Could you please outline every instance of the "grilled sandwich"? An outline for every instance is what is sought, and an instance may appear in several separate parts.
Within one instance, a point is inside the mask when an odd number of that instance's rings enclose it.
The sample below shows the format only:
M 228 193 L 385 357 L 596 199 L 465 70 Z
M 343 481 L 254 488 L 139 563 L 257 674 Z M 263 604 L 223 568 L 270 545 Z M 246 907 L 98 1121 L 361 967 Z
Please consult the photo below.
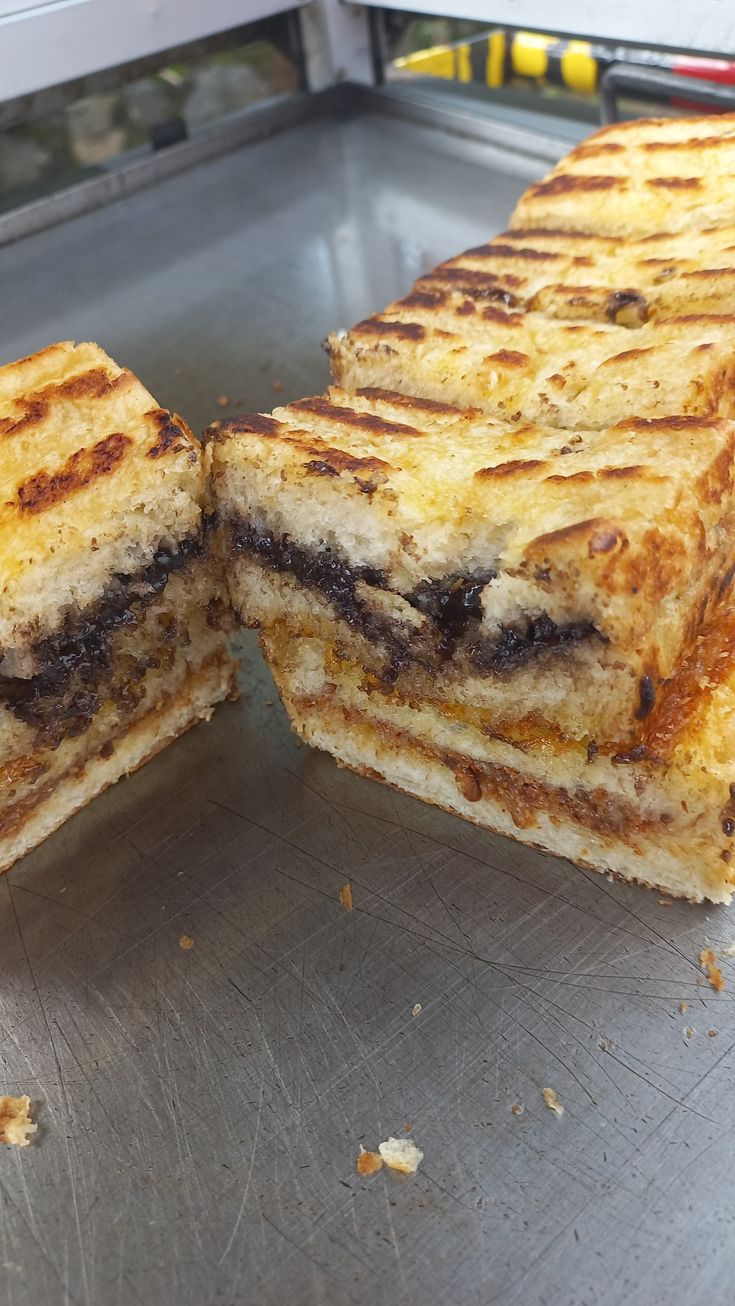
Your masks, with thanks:
M 403 737 L 409 752 L 457 737 L 456 755 L 488 763 L 513 758 L 515 783 L 551 783 L 555 774 L 573 789 L 595 781 L 594 821 L 608 802 L 635 801 L 643 760 L 655 808 L 658 778 L 668 762 L 669 721 L 687 716 L 693 662 L 702 652 L 702 631 L 718 627 L 728 608 L 735 557 L 733 534 L 735 423 L 694 419 L 631 419 L 610 430 L 563 435 L 553 428 L 492 422 L 481 415 L 391 393 L 331 391 L 328 396 L 217 424 L 210 431 L 213 483 L 220 509 L 231 595 L 242 620 L 263 627 L 266 651 L 298 728 L 349 764 L 359 763 L 361 740 L 398 734 L 377 765 L 376 740 L 366 744 L 362 765 L 409 789 L 387 759 Z M 716 827 L 715 872 L 726 882 L 722 828 Z M 663 884 L 667 876 L 657 863 L 634 872 L 646 882 Z M 559 852 L 547 829 L 562 809 L 556 807 L 533 839 Z M 506 817 L 471 809 L 496 829 L 507 829 Z M 586 859 L 608 868 L 599 846 L 590 840 Z M 712 793 L 720 811 L 730 791 L 719 779 Z M 452 808 L 443 780 L 435 800 Z M 444 762 L 437 754 L 428 770 L 435 778 Z M 351 710 L 360 724 L 349 746 Z M 420 796 L 431 797 L 431 783 L 417 783 Z M 672 872 L 668 888 L 683 893 Z
M 4 869 L 109 784 L 135 768 L 212 709 L 232 688 L 232 665 L 228 650 L 229 614 L 226 595 L 211 552 L 211 519 L 205 511 L 205 470 L 200 448 L 181 419 L 160 408 L 132 373 L 117 366 L 97 345 L 62 343 L 0 369 L 0 712 L 0 869 Z
M 606 126 L 592 135 L 561 160 L 544 179 L 529 188 L 516 206 L 509 225 L 513 228 L 550 228 L 629 238 L 659 232 L 701 231 L 714 227 L 732 225 L 735 220 L 735 192 L 731 183 L 735 170 L 735 113 L 684 119 L 646 119 Z

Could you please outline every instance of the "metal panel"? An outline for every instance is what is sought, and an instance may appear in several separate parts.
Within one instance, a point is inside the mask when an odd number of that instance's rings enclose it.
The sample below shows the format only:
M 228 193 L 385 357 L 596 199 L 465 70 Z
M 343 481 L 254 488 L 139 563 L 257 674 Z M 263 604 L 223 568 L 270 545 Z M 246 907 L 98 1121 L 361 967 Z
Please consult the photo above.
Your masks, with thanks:
M 735 933 L 733 914 L 660 901 L 496 837 L 343 771 L 293 739 L 253 637 L 247 637 L 242 697 L 87 809 L 0 881 L 0 1092 L 30 1092 L 41 1132 L 23 1153 L 0 1148 L 0 1301 L 15 1306 L 501 1306 L 724 1306 L 733 1299 L 735 967 L 725 962 L 726 991 L 715 995 L 704 983 L 696 956 L 707 939 L 718 951 Z M 7 360 L 56 338 L 97 338 L 196 427 L 237 408 L 259 409 L 324 387 L 328 371 L 318 343 L 327 331 L 381 307 L 436 261 L 499 230 L 538 161 L 497 152 L 487 143 L 381 117 L 308 123 L 0 251 L 0 358 Z M 416 1177 L 355 1175 L 356 1152 L 410 1125 L 426 1157 Z M 543 1106 L 541 1088 L 552 1086 L 567 1110 L 560 1120 Z M 342 910 L 339 887 L 351 881 L 356 910 Z
M 56 0 L 50 3 L 12 3 L 8 0 L 0 8 L 0 67 L 3 99 L 8 100 L 161 50 L 296 7 L 305 0 L 206 0 L 177 0 L 163 4 L 156 0 Z
M 574 36 L 658 47 L 711 55 L 735 55 L 735 8 L 730 0 L 658 0 L 642 3 L 638 0 L 618 0 L 609 4 L 601 4 L 596 0 L 568 0 L 563 4 L 549 4 L 541 0 L 507 0 L 502 4 L 494 4 L 486 0 L 457 0 L 449 5 L 446 0 L 401 0 L 400 9 L 404 11 L 474 20 L 488 25 L 511 26 Z M 380 8 L 385 6 L 378 0 L 344 0 Z

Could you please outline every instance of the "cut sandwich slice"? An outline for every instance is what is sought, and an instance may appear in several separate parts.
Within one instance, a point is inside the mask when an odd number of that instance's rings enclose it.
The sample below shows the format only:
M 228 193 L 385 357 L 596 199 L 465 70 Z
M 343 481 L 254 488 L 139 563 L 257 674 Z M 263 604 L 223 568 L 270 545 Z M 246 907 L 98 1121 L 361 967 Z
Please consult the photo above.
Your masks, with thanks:
M 659 232 L 637 239 L 596 235 L 581 231 L 523 229 L 507 231 L 493 240 L 446 261 L 417 281 L 414 290 L 453 290 L 477 302 L 498 303 L 508 308 L 536 311 L 557 319 L 607 321 L 635 329 L 649 320 L 689 314 L 732 314 L 735 310 L 735 227 L 728 226 L 701 231 L 679 233 Z
M 735 113 L 680 119 L 645 119 L 603 127 L 566 155 L 543 180 L 532 186 L 519 201 L 510 221 L 511 228 L 546 228 L 572 230 L 630 238 L 655 232 L 698 231 L 735 222 L 735 195 L 731 182 L 735 167 Z
M 380 686 L 405 697 L 457 702 L 489 712 L 498 730 L 517 724 L 585 743 L 611 742 L 618 751 L 633 748 L 678 685 L 678 674 L 706 622 L 728 594 L 735 565 L 733 468 L 735 424 L 690 418 L 632 419 L 608 431 L 561 433 L 553 428 L 495 423 L 478 413 L 373 390 L 354 396 L 333 389 L 326 398 L 306 399 L 274 412 L 218 423 L 210 430 L 212 466 L 233 603 L 245 623 L 267 627 L 282 619 L 342 648 Z
M 494 830 L 593 869 L 695 901 L 730 902 L 735 886 L 733 839 L 735 828 L 735 680 L 732 673 L 706 694 L 664 752 L 622 756 L 538 734 L 535 739 L 495 735 L 483 713 L 468 713 L 465 707 L 404 698 L 367 684 L 363 669 L 333 646 L 284 621 L 271 624 L 261 635 L 264 649 L 295 731 L 311 745 L 329 751 L 342 765 Z
M 493 304 L 486 307 L 455 290 L 417 291 L 345 333 L 330 336 L 327 345 L 335 381 L 348 392 L 371 386 L 478 409 L 507 421 L 532 421 L 567 429 L 608 427 L 629 416 L 648 417 L 691 415 L 709 418 L 735 415 L 735 316 L 689 315 L 645 324 L 634 335 L 614 324 L 557 321 L 540 313 L 507 312 Z
M 6 868 L 100 790 L 141 763 L 211 710 L 233 687 L 233 667 L 228 648 L 230 616 L 220 572 L 211 548 L 212 519 L 205 511 L 205 467 L 200 447 L 181 420 L 160 408 L 134 375 L 113 363 L 96 345 L 63 343 L 0 369 L 0 748 L 0 869 Z

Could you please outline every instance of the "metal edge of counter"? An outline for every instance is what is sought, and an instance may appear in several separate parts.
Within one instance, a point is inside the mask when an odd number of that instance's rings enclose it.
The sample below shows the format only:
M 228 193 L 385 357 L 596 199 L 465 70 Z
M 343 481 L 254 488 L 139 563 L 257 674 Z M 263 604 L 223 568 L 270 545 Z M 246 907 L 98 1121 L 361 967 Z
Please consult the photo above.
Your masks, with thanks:
M 48 194 L 0 215 L 0 247 L 119 200 L 201 163 L 320 116 L 344 116 L 373 112 L 489 145 L 504 152 L 521 154 L 545 164 L 556 162 L 569 149 L 569 142 L 553 135 L 536 134 L 483 113 L 445 103 L 430 94 L 382 87 L 376 88 L 346 82 L 316 93 L 298 93 L 280 98 L 198 134 L 195 138 L 130 162 L 91 179 Z

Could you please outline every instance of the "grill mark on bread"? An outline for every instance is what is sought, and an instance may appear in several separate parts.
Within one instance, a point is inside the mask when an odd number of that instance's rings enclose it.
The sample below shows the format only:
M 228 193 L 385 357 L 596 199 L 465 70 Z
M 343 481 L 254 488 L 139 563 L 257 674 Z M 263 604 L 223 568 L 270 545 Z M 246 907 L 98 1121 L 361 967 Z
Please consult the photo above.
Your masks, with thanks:
M 120 464 L 132 442 L 129 437 L 119 431 L 110 434 L 90 448 L 78 450 L 70 456 L 59 470 L 53 473 L 42 470 L 20 485 L 17 491 L 17 500 L 20 511 L 29 514 L 41 513 L 90 485 L 95 480 L 110 473 Z
M 8 416 L 0 420 L 0 437 L 10 437 L 38 426 L 46 419 L 55 401 L 94 399 L 100 398 L 114 391 L 125 389 L 135 383 L 134 375 L 126 370 L 113 377 L 102 367 L 96 367 L 62 381 L 53 383 L 14 401 L 14 407 L 22 411 L 19 417 Z
M 504 463 L 479 469 L 474 473 L 474 477 L 479 480 L 500 479 L 509 478 L 518 475 L 522 477 L 528 472 L 545 466 L 544 460 L 529 459 L 527 460 L 514 460 Z
M 478 410 L 474 409 L 460 409 L 455 406 L 439 401 L 400 394 L 400 393 L 372 387 L 363 387 L 355 391 L 358 397 L 385 402 L 396 407 L 403 407 L 431 413 L 454 415 L 458 417 L 477 414 Z
M 530 363 L 530 357 L 523 352 L 508 350 L 503 348 L 485 357 L 485 363 L 497 363 L 502 367 L 522 369 L 527 367 Z
M 159 433 L 155 443 L 148 450 L 146 456 L 151 459 L 155 460 L 167 454 L 182 452 L 187 449 L 191 449 L 192 455 L 196 459 L 196 454 L 191 443 L 191 439 L 180 424 L 181 420 L 164 409 L 152 410 L 149 415 L 159 428 Z
M 289 405 L 288 411 L 303 412 L 324 418 L 334 423 L 367 431 L 372 434 L 393 437 L 418 436 L 422 434 L 415 427 L 385 419 L 371 413 L 362 413 L 346 407 L 333 404 L 327 398 L 315 397 L 297 401 Z
M 402 339 L 419 341 L 425 338 L 426 330 L 422 324 L 412 322 L 390 321 L 376 317 L 359 322 L 352 332 L 357 334 L 382 336 L 387 335 L 392 335 Z
M 531 187 L 526 193 L 526 198 L 550 197 L 559 195 L 574 194 L 580 192 L 608 191 L 613 190 L 625 191 L 628 185 L 627 179 L 601 175 L 590 175 L 566 173 L 562 173 L 551 177 Z
M 691 190 L 700 188 L 702 183 L 700 177 L 658 177 L 645 180 L 647 186 L 673 190 Z

